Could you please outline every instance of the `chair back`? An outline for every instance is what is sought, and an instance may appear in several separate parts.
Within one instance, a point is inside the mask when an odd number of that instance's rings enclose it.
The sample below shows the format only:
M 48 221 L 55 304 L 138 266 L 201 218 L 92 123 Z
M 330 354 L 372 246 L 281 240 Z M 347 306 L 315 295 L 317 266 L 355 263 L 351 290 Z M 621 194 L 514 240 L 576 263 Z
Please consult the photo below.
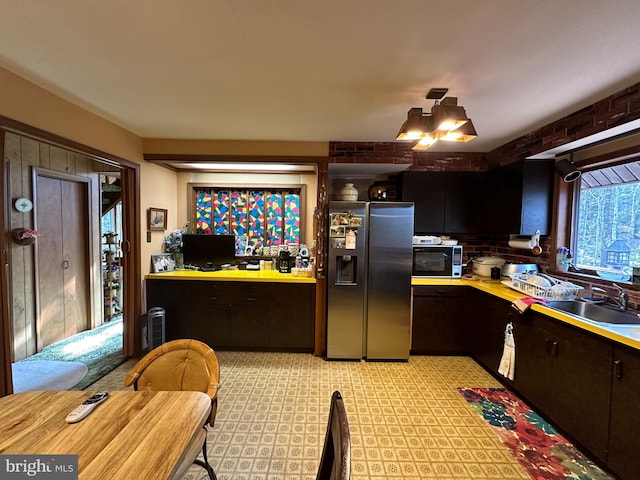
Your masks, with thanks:
M 342 397 L 339 391 L 335 391 L 332 396 L 325 440 L 317 476 L 317 480 L 350 480 L 351 458 L 351 442 L 348 421 L 346 411 Z
M 160 391 L 197 391 L 206 393 L 212 400 L 212 413 L 209 422 L 212 426 L 215 419 L 217 400 L 217 395 L 220 379 L 220 370 L 217 358 L 213 350 L 205 343 L 192 339 L 181 339 L 168 342 L 157 347 L 144 356 L 129 372 L 124 381 L 125 386 L 133 386 L 135 390 Z

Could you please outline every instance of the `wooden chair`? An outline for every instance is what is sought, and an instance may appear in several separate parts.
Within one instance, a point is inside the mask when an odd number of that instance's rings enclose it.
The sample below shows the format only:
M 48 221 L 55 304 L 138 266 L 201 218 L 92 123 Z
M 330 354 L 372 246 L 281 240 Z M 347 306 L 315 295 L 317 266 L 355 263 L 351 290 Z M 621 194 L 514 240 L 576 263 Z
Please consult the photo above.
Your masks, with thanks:
M 203 342 L 191 339 L 182 339 L 168 342 L 157 347 L 144 356 L 129 372 L 124 381 L 125 386 L 133 386 L 135 390 L 160 391 L 197 391 L 206 393 L 211 399 L 212 407 L 208 423 L 213 428 L 217 409 L 217 394 L 220 384 L 220 370 L 217 358 L 213 350 Z M 206 435 L 202 449 L 204 461 L 196 459 L 195 463 L 206 469 L 211 480 L 216 480 L 216 476 L 207 458 L 206 445 Z
M 316 480 L 350 480 L 351 454 L 351 444 L 349 428 L 347 416 L 342 397 L 339 391 L 335 391 L 332 396 L 329 414 L 326 436 Z

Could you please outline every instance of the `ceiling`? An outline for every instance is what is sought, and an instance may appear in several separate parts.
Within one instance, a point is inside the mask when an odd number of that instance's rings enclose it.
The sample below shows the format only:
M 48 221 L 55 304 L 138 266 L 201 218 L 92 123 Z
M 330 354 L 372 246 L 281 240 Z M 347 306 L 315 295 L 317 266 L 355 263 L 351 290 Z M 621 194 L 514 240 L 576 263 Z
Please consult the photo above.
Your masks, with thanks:
M 637 45 L 640 10 L 637 0 L 560 0 L 460 0 L 453 2 L 425 0 L 187 0 L 114 0 L 107 2 L 79 0 L 10 0 L 2 2 L 0 18 L 0 66 L 5 68 L 145 138 L 300 141 L 393 141 L 411 106 L 428 110 L 434 102 L 423 97 L 431 87 L 448 87 L 448 95 L 457 97 L 476 127 L 479 137 L 467 144 L 435 144 L 433 151 L 488 151 L 640 81 L 640 50 Z

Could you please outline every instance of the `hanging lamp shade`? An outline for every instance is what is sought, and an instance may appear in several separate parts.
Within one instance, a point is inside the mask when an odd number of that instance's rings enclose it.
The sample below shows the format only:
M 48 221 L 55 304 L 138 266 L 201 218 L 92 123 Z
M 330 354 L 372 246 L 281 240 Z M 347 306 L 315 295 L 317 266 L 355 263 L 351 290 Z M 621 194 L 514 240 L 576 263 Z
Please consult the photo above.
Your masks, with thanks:
M 431 116 L 426 115 L 422 118 L 425 126 L 425 133 L 421 137 L 417 143 L 417 144 L 412 147 L 412 150 L 419 151 L 423 151 L 429 148 L 438 141 L 439 137 L 433 134 L 433 120 Z
M 429 149 L 432 145 L 438 141 L 438 139 L 430 134 L 428 134 L 425 136 L 412 147 L 412 150 L 417 151 L 425 151 Z
M 433 106 L 431 110 L 435 130 L 437 130 L 443 134 L 459 128 L 469 120 L 463 107 L 457 105 L 457 97 L 446 97 L 439 103 Z
M 408 111 L 407 118 L 397 135 L 395 140 L 418 141 L 411 149 L 419 151 L 428 149 L 439 140 L 465 143 L 477 137 L 477 133 L 473 124 L 467 116 L 464 108 L 458 105 L 457 97 L 444 97 L 449 89 L 446 88 L 432 88 L 427 94 L 426 99 L 436 100 L 429 113 L 423 113 L 423 109 L 415 107 Z
M 452 131 L 450 131 L 438 138 L 441 140 L 456 142 L 461 142 L 465 143 L 472 140 L 477 137 L 477 133 L 475 129 L 471 120 L 470 119 L 460 127 Z
M 423 120 L 424 117 L 422 108 L 416 108 L 418 107 L 409 109 L 407 116 L 407 119 L 403 124 L 395 140 L 417 140 L 426 133 L 424 129 L 425 126 Z

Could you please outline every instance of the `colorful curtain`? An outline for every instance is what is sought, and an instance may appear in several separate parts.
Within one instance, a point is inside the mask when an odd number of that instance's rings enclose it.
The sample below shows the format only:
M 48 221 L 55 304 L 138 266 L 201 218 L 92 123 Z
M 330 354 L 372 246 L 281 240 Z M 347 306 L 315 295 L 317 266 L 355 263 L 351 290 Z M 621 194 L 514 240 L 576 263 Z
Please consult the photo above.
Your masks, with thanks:
M 207 188 L 197 188 L 195 194 L 195 225 L 198 233 L 243 236 L 247 236 L 248 244 L 254 247 L 300 243 L 300 210 L 301 200 L 299 191 L 272 189 L 274 190 L 238 190 Z

